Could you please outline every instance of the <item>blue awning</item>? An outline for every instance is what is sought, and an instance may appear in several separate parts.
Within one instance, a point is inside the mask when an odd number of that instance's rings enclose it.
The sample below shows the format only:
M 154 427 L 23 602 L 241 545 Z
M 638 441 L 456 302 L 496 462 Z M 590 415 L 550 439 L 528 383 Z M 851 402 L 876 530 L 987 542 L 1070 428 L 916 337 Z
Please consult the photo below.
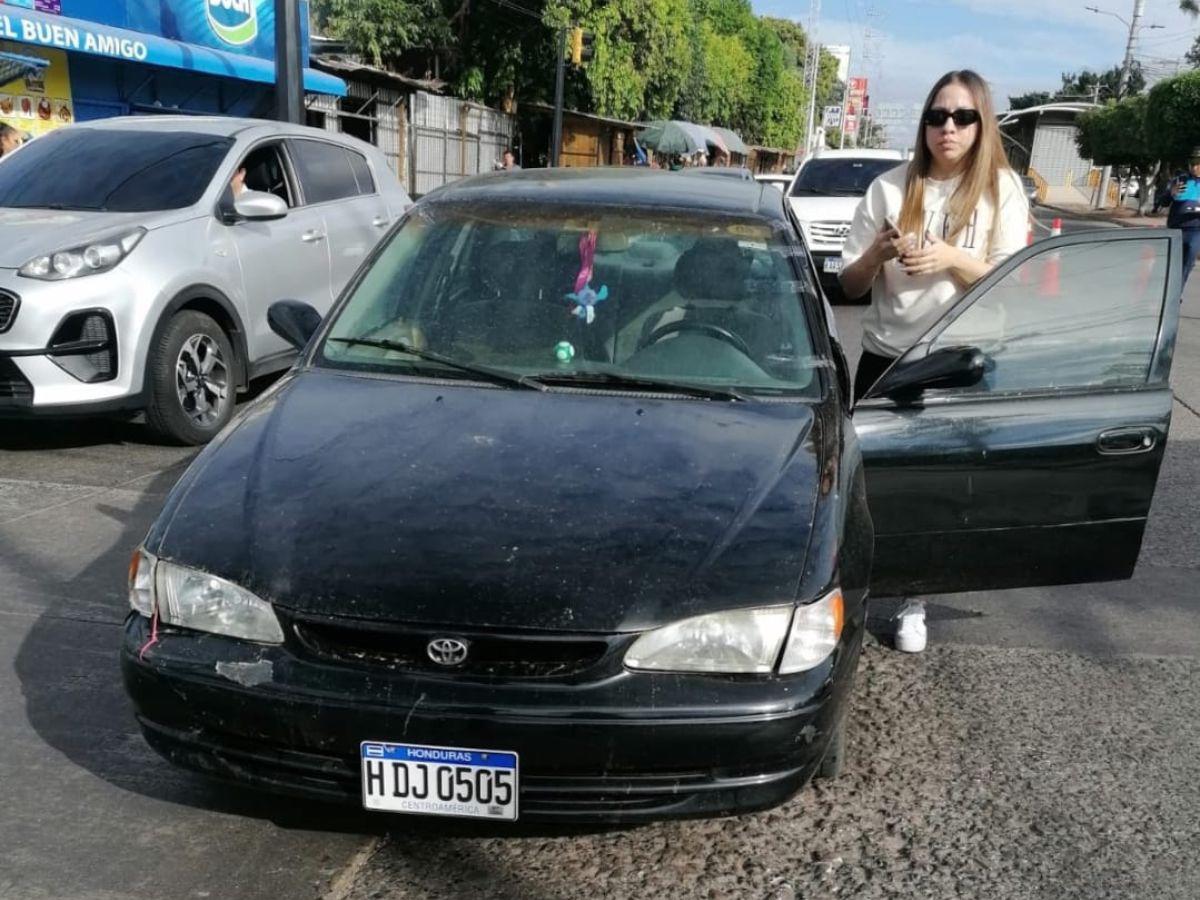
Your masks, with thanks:
M 0 38 L 40 46 L 125 61 L 179 69 L 267 84 L 275 83 L 275 67 L 273 61 L 199 46 L 144 33 L 86 22 L 81 20 L 3 5 L 0 15 Z M 340 96 L 346 95 L 346 84 L 337 77 L 311 69 L 304 69 L 304 87 L 307 92 Z

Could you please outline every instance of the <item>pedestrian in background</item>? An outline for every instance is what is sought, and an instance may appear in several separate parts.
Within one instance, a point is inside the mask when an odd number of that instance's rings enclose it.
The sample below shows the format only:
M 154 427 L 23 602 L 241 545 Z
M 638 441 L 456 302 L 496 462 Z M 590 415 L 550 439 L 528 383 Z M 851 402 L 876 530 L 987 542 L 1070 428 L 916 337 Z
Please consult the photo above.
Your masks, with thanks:
M 871 305 L 863 320 L 863 350 L 854 381 L 855 401 L 955 303 L 967 289 L 999 263 L 1025 246 L 1030 212 L 1024 187 L 1009 165 L 1002 144 L 989 88 L 979 75 L 969 70 L 947 72 L 933 87 L 924 103 L 914 157 L 873 180 L 859 205 L 843 250 L 842 286 L 849 298 L 871 293 Z M 896 648 L 916 652 L 925 648 L 924 605 L 912 600 L 898 614 Z
M 1167 227 L 1181 229 L 1183 236 L 1183 251 L 1182 270 L 1183 282 L 1185 286 L 1194 266 L 1197 255 L 1200 251 L 1200 146 L 1192 150 L 1189 163 L 1189 173 L 1179 176 L 1174 182 L 1172 188 L 1172 201 L 1168 212 Z
M 24 141 L 22 133 L 15 128 L 5 123 L 0 123 L 0 157 L 5 156 L 20 148 Z

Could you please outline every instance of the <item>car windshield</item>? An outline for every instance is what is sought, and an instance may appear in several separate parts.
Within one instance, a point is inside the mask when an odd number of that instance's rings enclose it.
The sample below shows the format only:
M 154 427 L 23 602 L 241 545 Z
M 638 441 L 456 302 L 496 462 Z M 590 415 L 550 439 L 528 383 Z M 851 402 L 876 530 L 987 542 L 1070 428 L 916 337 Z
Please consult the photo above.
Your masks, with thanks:
M 570 385 L 599 390 L 649 390 L 659 386 L 716 399 L 745 399 L 748 395 L 811 396 L 820 386 L 813 372 L 826 363 L 815 355 L 804 304 L 818 297 L 793 258 L 782 227 L 759 219 L 726 219 L 708 215 L 544 207 L 533 210 L 442 202 L 420 207 L 383 249 L 342 308 L 318 354 L 317 364 L 436 377 L 492 381 L 525 388 Z
M 233 139 L 200 133 L 145 130 L 71 128 L 36 139 L 0 164 L 0 207 L 139 212 L 189 207 L 198 201 L 233 143 Z
M 791 196 L 862 196 L 870 184 L 880 175 L 900 165 L 900 161 L 895 159 L 853 158 L 815 159 L 803 165 L 792 188 Z

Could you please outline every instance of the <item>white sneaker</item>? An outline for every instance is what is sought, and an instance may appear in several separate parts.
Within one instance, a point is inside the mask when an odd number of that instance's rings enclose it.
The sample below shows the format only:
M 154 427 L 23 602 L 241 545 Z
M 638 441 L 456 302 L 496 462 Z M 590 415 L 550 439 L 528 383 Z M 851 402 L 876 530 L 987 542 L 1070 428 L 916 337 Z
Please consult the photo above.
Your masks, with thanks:
M 923 601 L 914 599 L 908 599 L 896 615 L 897 625 L 894 637 L 895 648 L 903 652 L 916 653 L 921 652 L 925 649 L 927 641 L 927 633 L 925 621 L 925 610 Z

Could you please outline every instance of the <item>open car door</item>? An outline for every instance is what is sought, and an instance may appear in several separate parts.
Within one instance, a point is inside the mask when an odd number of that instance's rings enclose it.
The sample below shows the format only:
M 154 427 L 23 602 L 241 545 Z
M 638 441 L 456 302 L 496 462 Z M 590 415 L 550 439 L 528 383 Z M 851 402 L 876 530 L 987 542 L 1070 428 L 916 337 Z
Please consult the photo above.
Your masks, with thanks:
M 872 594 L 889 596 L 1115 580 L 1132 576 L 1168 435 L 1173 398 L 1168 380 L 1179 315 L 1182 243 L 1178 231 L 1123 228 L 1063 236 L 1038 243 L 1013 256 L 974 287 L 864 395 L 853 415 L 864 456 L 868 501 L 876 533 Z

